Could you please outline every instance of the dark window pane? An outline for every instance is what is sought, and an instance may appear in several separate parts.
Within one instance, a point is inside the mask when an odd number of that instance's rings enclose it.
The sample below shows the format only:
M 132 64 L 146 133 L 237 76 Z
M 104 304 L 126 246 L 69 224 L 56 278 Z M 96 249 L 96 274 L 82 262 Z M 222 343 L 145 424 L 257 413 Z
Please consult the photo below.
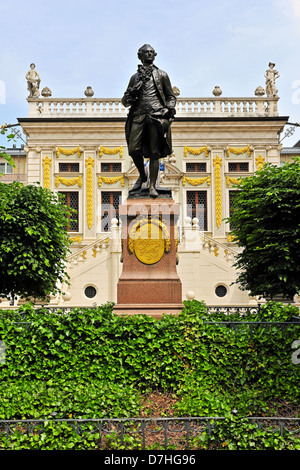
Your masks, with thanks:
M 204 162 L 198 162 L 192 163 L 194 162 L 188 162 L 190 163 L 186 163 L 186 171 L 189 172 L 206 172 L 206 163 Z
M 59 171 L 62 172 L 79 172 L 79 163 L 59 163 Z
M 248 172 L 249 170 L 249 166 L 248 162 L 240 162 L 242 163 L 236 162 L 229 162 L 228 167 L 229 172 Z
M 104 172 L 109 172 L 110 170 L 110 164 L 108 163 L 101 163 L 101 171 Z
M 70 166 L 70 171 L 73 172 L 79 172 L 79 163 L 71 163 Z
M 76 210 L 77 212 L 68 217 L 69 221 L 68 231 L 73 231 L 77 232 L 79 228 L 78 220 L 79 218 L 78 212 L 79 206 L 79 196 L 78 192 L 60 192 L 64 198 L 64 203 L 71 208 Z
M 192 219 L 197 217 L 199 221 L 199 229 L 202 231 L 207 231 L 207 191 L 187 191 L 187 203 L 188 207 L 187 214 Z
M 101 163 L 101 172 L 121 172 L 122 166 L 121 168 L 121 163 Z
M 102 227 L 102 231 L 109 231 L 110 227 L 111 219 L 115 218 L 119 219 L 119 206 L 121 203 L 121 192 L 117 191 L 101 191 L 101 200 L 102 206 L 101 211 Z
M 60 163 L 59 166 L 59 171 L 62 172 L 67 172 L 68 170 L 68 163 Z

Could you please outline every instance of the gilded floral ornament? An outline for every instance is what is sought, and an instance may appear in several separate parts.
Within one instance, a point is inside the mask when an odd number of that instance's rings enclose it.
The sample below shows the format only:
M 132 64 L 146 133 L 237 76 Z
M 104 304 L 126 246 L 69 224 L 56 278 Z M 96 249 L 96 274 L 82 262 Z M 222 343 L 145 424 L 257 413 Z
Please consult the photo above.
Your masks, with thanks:
M 204 152 L 205 152 L 205 156 L 208 157 L 210 149 L 210 148 L 211 147 L 205 146 L 198 148 L 194 148 L 186 146 L 184 148 L 184 157 L 187 157 L 188 153 L 194 155 L 199 155 Z
M 226 186 L 229 187 L 231 183 L 232 184 L 237 185 L 241 183 L 242 179 L 243 178 L 236 178 L 227 176 L 226 179 Z
M 186 184 L 187 183 L 194 186 L 198 186 L 205 183 L 206 182 L 209 187 L 211 182 L 210 177 L 210 175 L 207 176 L 202 178 L 191 178 L 183 175 L 182 184 L 184 187 Z
M 95 164 L 95 160 L 90 156 L 86 159 L 85 164 L 86 168 L 87 166 L 87 174 L 86 178 L 87 184 L 86 188 L 87 202 L 87 219 L 88 227 L 90 228 L 92 227 L 93 219 L 93 168 Z
M 103 155 L 104 154 L 111 155 L 115 155 L 119 153 L 121 159 L 123 156 L 123 148 L 122 146 L 114 148 L 109 148 L 101 146 L 100 145 L 99 151 L 99 155 L 100 159 Z
M 215 200 L 216 214 L 216 218 L 217 226 L 220 227 L 222 219 L 222 188 L 221 171 L 221 167 L 223 164 L 222 159 L 217 155 L 213 160 L 213 165 L 215 168 Z
M 265 159 L 260 153 L 259 156 L 255 158 L 256 165 L 257 167 L 257 171 L 260 171 L 263 167 L 263 166 L 265 163 Z
M 56 147 L 56 157 L 59 158 L 59 155 L 62 154 L 68 156 L 69 156 L 73 155 L 77 153 L 78 157 L 81 157 L 83 152 L 83 150 L 82 148 L 78 146 L 78 147 L 71 149 L 67 149 L 60 147 Z
M 250 157 L 253 150 L 253 147 L 249 145 L 245 147 L 238 148 L 227 146 L 226 150 L 227 158 L 230 154 L 231 153 L 236 155 L 240 155 L 246 153 L 247 153 L 248 157 Z
M 81 244 L 82 240 L 82 237 L 80 236 L 76 236 L 78 237 L 71 237 L 70 239 L 72 243 L 76 243 L 76 242 L 80 244 Z
M 49 189 L 50 189 L 50 168 L 52 165 L 52 161 L 49 157 L 48 155 L 42 160 L 42 164 L 44 168 L 44 180 L 43 182 L 44 188 Z
M 55 186 L 58 187 L 60 183 L 66 186 L 72 186 L 76 184 L 78 184 L 78 187 L 82 187 L 82 176 L 80 175 L 77 177 L 70 178 L 62 177 L 57 175 L 55 181 Z
M 121 186 L 124 187 L 125 185 L 125 180 L 124 175 L 117 176 L 113 177 L 105 177 L 100 175 L 98 178 L 98 186 L 101 187 L 102 185 L 102 183 L 109 184 L 114 184 L 120 181 L 121 181 Z

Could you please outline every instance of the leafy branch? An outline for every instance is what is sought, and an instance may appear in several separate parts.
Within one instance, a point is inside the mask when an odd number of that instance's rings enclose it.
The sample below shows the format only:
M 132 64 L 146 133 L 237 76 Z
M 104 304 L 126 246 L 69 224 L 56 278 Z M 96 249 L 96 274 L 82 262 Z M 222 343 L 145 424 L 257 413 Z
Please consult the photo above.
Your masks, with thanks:
M 6 135 L 7 141 L 9 142 L 13 141 L 16 142 L 15 135 L 14 133 L 11 133 L 7 135 L 6 134 L 8 131 L 8 126 L 6 123 L 1 126 L 1 130 L 0 132 L 2 135 Z M 15 164 L 11 156 L 5 152 L 5 148 L 7 147 L 1 146 L 0 147 L 0 157 L 4 158 L 11 166 L 15 167 Z M 1 172 L 0 174 L 1 176 Z

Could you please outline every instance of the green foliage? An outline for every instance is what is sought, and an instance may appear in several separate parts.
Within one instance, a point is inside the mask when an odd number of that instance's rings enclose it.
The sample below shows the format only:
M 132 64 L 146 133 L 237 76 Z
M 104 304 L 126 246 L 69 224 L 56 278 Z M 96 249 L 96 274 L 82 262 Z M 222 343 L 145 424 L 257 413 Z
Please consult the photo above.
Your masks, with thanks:
M 234 203 L 234 211 L 228 220 L 233 227 L 232 233 L 243 250 L 237 257 L 236 267 L 241 271 L 236 281 L 244 289 L 250 291 L 252 295 L 259 295 L 272 298 L 279 293 L 291 299 L 300 289 L 300 207 L 300 160 L 297 156 L 292 163 L 288 163 L 281 167 L 269 164 L 265 165 L 262 170 L 247 178 L 242 179 Z
M 174 416 L 219 416 L 227 419 L 214 428 L 212 436 L 204 433 L 192 443 L 195 448 L 222 447 L 225 441 L 227 449 L 258 448 L 298 448 L 297 438 L 285 440 L 272 433 L 265 434 L 241 420 L 246 416 L 277 415 L 276 400 L 288 400 L 290 404 L 299 403 L 300 393 L 299 389 L 300 367 L 292 363 L 292 343 L 299 338 L 300 327 L 287 324 L 283 328 L 276 322 L 283 321 L 288 322 L 296 312 L 294 307 L 270 302 L 263 306 L 257 314 L 245 313 L 242 325 L 235 329 L 223 320 L 237 321 L 233 314 L 223 318 L 220 312 L 209 314 L 204 302 L 186 302 L 183 310 L 178 316 L 164 315 L 159 321 L 145 315 L 119 316 L 112 313 L 113 303 L 90 309 L 78 308 L 66 313 L 49 313 L 44 307 L 36 310 L 30 304 L 17 310 L 2 310 L 0 317 L 0 338 L 6 346 L 5 363 L 0 363 L 0 419 L 45 419 L 50 422 L 40 434 L 25 437 L 23 429 L 16 429 L 12 436 L 0 438 L 0 448 L 58 448 L 98 448 L 96 435 L 88 431 L 80 437 L 66 424 L 53 423 L 53 419 L 124 418 L 140 416 L 143 393 L 155 390 L 170 392 L 178 398 L 174 408 Z M 140 448 L 141 440 L 129 436 L 121 443 L 119 433 L 110 435 L 103 444 L 105 448 L 126 449 Z M 248 321 L 268 321 L 268 328 L 258 324 L 250 331 Z M 246 435 L 244 425 L 251 429 L 251 440 Z
M 282 436 L 279 431 L 274 430 L 274 427 L 258 429 L 257 424 L 246 419 L 238 419 L 232 416 L 222 420 L 213 422 L 212 432 L 204 431 L 200 436 L 193 439 L 190 446 L 194 449 L 219 450 L 219 449 L 226 450 L 300 450 L 300 442 L 298 437 L 293 435 L 291 432 L 287 432 Z
M 11 156 L 5 152 L 5 148 L 4 146 L 0 146 L 0 157 L 4 158 L 8 163 L 14 167 L 15 167 L 15 164 Z M 1 131 L 0 132 L 1 135 L 5 135 L 7 131 L 6 123 L 0 127 Z M 6 135 L 8 142 L 13 141 L 15 141 L 15 134 L 11 133 L 11 134 Z M 0 175 L 1 177 L 1 172 Z
M 54 193 L 37 185 L 29 185 L 25 186 L 20 183 L 14 182 L 10 184 L 0 183 L 0 231 L 1 235 L 0 244 L 0 296 L 20 295 L 26 298 L 44 298 L 57 291 L 57 282 L 64 280 L 65 262 L 66 257 L 69 252 L 68 246 L 70 242 L 67 231 L 66 218 L 69 210 Z
M 97 441 L 99 438 L 99 434 L 92 433 L 86 428 L 81 435 L 77 434 L 71 424 L 63 422 L 57 423 L 53 421 L 45 421 L 42 426 L 38 425 L 35 428 L 33 434 L 30 435 L 25 432 L 21 425 L 8 437 L 4 433 L 1 437 L 1 448 L 7 450 L 82 450 L 94 450 L 97 446 Z

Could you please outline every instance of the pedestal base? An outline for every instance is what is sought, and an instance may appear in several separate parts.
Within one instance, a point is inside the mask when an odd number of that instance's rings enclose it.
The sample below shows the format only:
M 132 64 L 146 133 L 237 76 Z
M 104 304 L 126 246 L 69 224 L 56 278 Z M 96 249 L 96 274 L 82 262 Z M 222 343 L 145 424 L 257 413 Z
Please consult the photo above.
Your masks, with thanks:
M 184 305 L 178 304 L 153 304 L 149 305 L 143 304 L 134 304 L 131 309 L 127 304 L 117 304 L 114 308 L 113 313 L 120 315 L 124 314 L 127 315 L 131 315 L 144 314 L 152 317 L 156 319 L 160 319 L 164 314 L 169 314 L 178 315 L 181 311 Z
M 183 309 L 182 298 L 182 286 L 176 267 L 177 236 L 175 228 L 180 209 L 179 205 L 174 203 L 173 198 L 139 199 L 129 198 L 119 209 L 123 227 L 123 270 L 117 286 L 117 303 L 114 309 L 115 313 L 135 314 L 142 313 L 159 318 L 165 313 L 177 314 Z

